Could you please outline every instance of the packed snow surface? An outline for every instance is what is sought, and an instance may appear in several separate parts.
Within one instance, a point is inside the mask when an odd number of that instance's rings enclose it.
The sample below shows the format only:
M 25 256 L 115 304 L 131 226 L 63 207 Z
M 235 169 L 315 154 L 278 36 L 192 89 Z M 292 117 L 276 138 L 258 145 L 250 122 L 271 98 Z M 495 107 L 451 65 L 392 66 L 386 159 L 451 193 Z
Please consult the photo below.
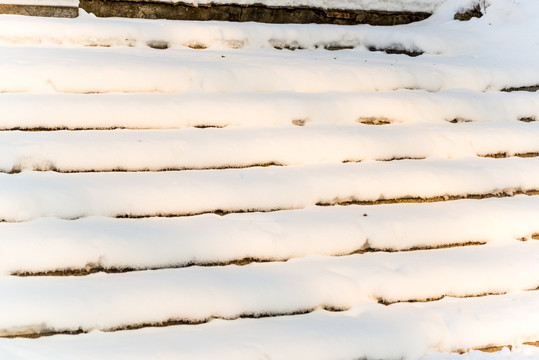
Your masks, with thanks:
M 59 269 L 84 269 L 89 266 L 117 269 L 128 268 L 162 268 L 195 264 L 218 264 L 246 258 L 264 260 L 284 260 L 312 255 L 345 255 L 361 250 L 402 250 L 414 248 L 427 248 L 466 243 L 496 243 L 518 239 L 530 239 L 533 234 L 539 234 L 539 198 L 521 195 L 509 198 L 469 200 L 423 204 L 397 204 L 372 206 L 324 207 L 311 207 L 301 210 L 227 215 L 223 217 L 213 214 L 175 218 L 119 219 L 103 217 L 88 217 L 75 220 L 62 220 L 54 218 L 42 218 L 27 222 L 3 224 L 0 228 L 0 257 L 1 273 L 7 275 L 13 272 L 44 272 Z
M 498 194 L 521 192 L 536 192 L 539 187 L 539 156 L 531 159 L 515 158 L 500 159 L 468 158 L 449 161 L 436 159 L 354 163 L 281 167 L 258 167 L 247 169 L 201 170 L 164 172 L 78 173 L 68 174 L 44 172 L 23 172 L 19 174 L 0 173 L 0 195 L 3 200 L 0 204 L 0 219 L 7 221 L 25 221 L 48 216 L 72 219 L 87 216 L 127 216 L 131 217 L 152 216 L 189 215 L 211 212 L 267 211 L 285 209 L 296 209 L 318 204 L 330 204 L 353 201 L 373 202 L 386 199 L 414 198 L 425 199 L 440 197 Z
M 370 119 L 379 119 L 394 123 L 444 123 L 449 121 L 472 122 L 488 122 L 487 129 L 499 122 L 515 122 L 522 118 L 539 119 L 539 98 L 535 93 L 517 92 L 488 92 L 480 93 L 462 89 L 437 92 L 404 90 L 384 92 L 354 92 L 350 93 L 334 92 L 312 93 L 278 92 L 256 94 L 243 92 L 230 94 L 199 92 L 180 94 L 147 93 L 141 94 L 88 94 L 28 93 L 4 94 L 0 99 L 0 105 L 5 116 L 0 118 L 0 129 L 104 129 L 115 128 L 144 129 L 165 129 L 194 127 L 291 127 L 301 123 L 306 128 L 317 125 L 354 125 Z M 388 127 L 384 129 L 358 130 L 367 133 L 393 130 Z M 461 123 L 462 129 L 454 128 L 451 132 L 463 133 L 467 125 Z M 533 130 L 538 124 L 528 124 L 519 128 Z M 298 130 L 282 129 L 284 133 L 293 132 L 302 133 Z M 26 103 L 32 103 L 34 107 L 27 107 Z M 324 131 L 337 131 L 327 127 Z M 477 133 L 483 132 L 477 125 Z M 421 132 L 422 126 L 414 129 Z M 35 136 L 53 136 L 44 134 Z
M 116 359 L 119 353 L 130 359 L 147 359 L 156 354 L 162 359 L 206 359 L 210 358 L 233 359 L 241 358 L 251 359 L 263 356 L 273 359 L 288 359 L 295 358 L 324 359 L 333 358 L 352 359 L 358 357 L 392 359 L 416 359 L 435 350 L 442 351 L 464 350 L 477 345 L 488 346 L 493 342 L 504 343 L 515 341 L 530 341 L 530 336 L 538 338 L 537 323 L 539 319 L 539 300 L 536 292 L 517 292 L 509 294 L 465 299 L 446 298 L 439 301 L 426 303 L 403 303 L 387 306 L 374 303 L 364 303 L 344 312 L 329 312 L 320 310 L 304 315 L 257 319 L 215 320 L 209 323 L 195 326 L 178 326 L 109 333 L 96 331 L 80 336 L 47 337 L 35 340 L 21 339 L 0 341 L 1 348 L 6 358 L 51 359 Z M 159 303 L 150 302 L 154 307 L 159 307 Z
M 263 4 L 434 12 L 426 21 L 394 27 L 264 24 L 97 18 L 82 11 L 77 19 L 54 19 L 0 15 L 0 309 L 0 337 L 0 349 L 1 360 L 80 359 L 282 359 L 537 360 L 539 333 L 539 97 L 536 91 L 539 84 L 539 4 L 536 0 L 354 1 L 267 1 Z M 467 21 L 452 20 L 455 13 L 478 5 L 484 16 Z M 472 350 L 492 346 L 513 346 L 490 355 Z
M 0 306 L 12 309 L 0 319 L 0 334 L 16 333 L 18 329 L 28 329 L 40 324 L 44 330 L 75 330 L 112 329 L 127 324 L 154 324 L 176 319 L 185 321 L 198 322 L 213 318 L 236 318 L 243 315 L 288 314 L 321 307 L 346 310 L 358 304 L 367 306 L 364 302 L 391 302 L 434 299 L 446 296 L 467 296 L 535 289 L 539 286 L 536 276 L 539 271 L 539 241 L 528 244 L 514 240 L 506 245 L 469 247 L 411 252 L 360 254 L 342 257 L 313 257 L 282 263 L 254 264 L 242 267 L 234 266 L 161 270 L 104 275 L 100 274 L 78 277 L 20 278 L 3 277 L 0 287 L 10 295 L 0 298 Z M 160 305 L 146 308 L 141 312 L 137 310 L 141 305 L 155 303 Z M 529 294 L 537 301 L 537 291 Z
M 245 167 L 260 165 L 310 165 L 324 163 L 357 162 L 370 160 L 419 159 L 434 157 L 452 159 L 480 156 L 539 154 L 539 124 L 511 123 L 483 123 L 420 125 L 407 125 L 386 127 L 354 125 L 350 126 L 269 127 L 259 127 L 220 129 L 201 129 L 126 131 L 95 131 L 73 132 L 69 131 L 47 132 L 0 132 L 0 171 L 11 172 L 26 170 L 55 170 L 60 172 L 125 170 L 129 171 L 201 169 Z

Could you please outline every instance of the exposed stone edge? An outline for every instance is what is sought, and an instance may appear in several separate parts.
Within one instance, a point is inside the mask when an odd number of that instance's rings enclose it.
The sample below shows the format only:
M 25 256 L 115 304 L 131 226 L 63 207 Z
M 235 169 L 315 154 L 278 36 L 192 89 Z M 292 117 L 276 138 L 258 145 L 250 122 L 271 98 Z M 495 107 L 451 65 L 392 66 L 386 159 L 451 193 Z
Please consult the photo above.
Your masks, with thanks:
M 472 19 L 473 18 L 480 18 L 484 15 L 483 14 L 479 5 L 476 6 L 470 9 L 468 9 L 462 12 L 456 13 L 454 16 L 454 20 L 464 21 L 468 21 Z
M 56 6 L 28 5 L 0 4 L 0 14 L 26 15 L 29 16 L 52 17 L 65 18 L 74 18 L 78 17 L 79 11 L 78 7 Z
M 308 7 L 272 7 L 261 4 L 246 5 L 232 4 L 200 4 L 196 6 L 185 3 L 162 3 L 149 0 L 81 0 L 79 6 L 86 11 L 100 17 L 118 17 L 158 19 L 205 21 L 210 20 L 222 21 L 245 22 L 250 21 L 268 23 L 310 23 L 344 25 L 368 24 L 373 25 L 400 25 L 423 20 L 429 17 L 431 13 L 421 12 L 400 12 L 369 10 L 356 10 L 328 9 Z
M 59 268 L 54 270 L 36 271 L 17 271 L 10 274 L 11 276 L 24 277 L 43 277 L 86 276 L 97 273 L 117 274 L 144 271 L 156 271 L 170 269 L 182 269 L 195 266 L 202 267 L 218 267 L 234 265 L 239 266 L 249 265 L 255 263 L 286 262 L 296 257 L 269 258 L 257 257 L 247 257 L 218 262 L 219 261 L 198 262 L 194 261 L 170 266 L 162 266 L 135 268 L 136 267 L 104 267 L 99 265 L 89 264 L 83 268 Z M 326 255 L 324 256 L 341 257 L 369 253 L 382 252 L 389 253 L 419 251 L 423 251 L 461 247 L 486 245 L 486 242 L 472 241 L 460 242 L 449 243 L 433 246 L 415 246 L 401 249 L 364 247 L 354 251 L 340 254 Z M 528 241 L 528 237 L 523 237 L 521 241 Z
M 317 307 L 287 312 L 277 312 L 243 313 L 236 316 L 227 317 L 223 316 L 210 316 L 205 318 L 195 319 L 189 319 L 173 318 L 162 321 L 127 324 L 120 326 L 102 329 L 103 332 L 111 332 L 137 330 L 147 328 L 178 326 L 187 326 L 205 324 L 215 320 L 223 320 L 232 321 L 240 319 L 256 319 L 274 317 L 279 317 L 303 315 L 311 313 L 319 309 L 331 312 L 339 312 L 349 310 L 345 308 L 337 308 L 330 306 L 322 305 Z M 89 333 L 92 329 L 85 329 L 81 328 L 75 329 L 58 329 L 50 328 L 36 329 L 31 327 L 12 330 L 0 330 L 0 338 L 6 338 L 10 339 L 19 338 L 25 338 L 34 339 L 51 336 L 60 335 L 76 335 Z
M 519 87 L 515 87 L 505 88 L 500 91 L 507 92 L 523 91 L 530 92 L 535 92 L 539 91 L 539 83 L 538 85 L 526 86 Z

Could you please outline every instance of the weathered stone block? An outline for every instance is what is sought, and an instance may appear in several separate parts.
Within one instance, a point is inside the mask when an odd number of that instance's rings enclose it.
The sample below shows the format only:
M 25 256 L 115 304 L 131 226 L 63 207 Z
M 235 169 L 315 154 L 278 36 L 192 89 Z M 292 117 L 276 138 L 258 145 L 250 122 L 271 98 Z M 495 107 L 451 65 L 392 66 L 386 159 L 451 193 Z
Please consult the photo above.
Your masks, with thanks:
M 55 6 L 29 5 L 0 4 L 0 14 L 8 14 L 25 15 L 32 16 L 53 17 L 74 18 L 78 16 L 79 9 L 77 7 Z
M 199 21 L 210 20 L 244 22 L 250 21 L 268 23 L 319 23 L 345 25 L 365 24 L 376 25 L 389 25 L 404 24 L 422 20 L 430 16 L 430 13 L 418 12 L 394 12 L 370 10 L 353 10 L 327 9 L 307 7 L 276 7 L 259 4 L 248 5 L 228 4 L 200 4 L 196 6 L 186 3 L 165 3 L 148 0 L 80 0 L 80 7 L 86 11 L 100 17 L 119 17 L 180 20 L 195 20 Z

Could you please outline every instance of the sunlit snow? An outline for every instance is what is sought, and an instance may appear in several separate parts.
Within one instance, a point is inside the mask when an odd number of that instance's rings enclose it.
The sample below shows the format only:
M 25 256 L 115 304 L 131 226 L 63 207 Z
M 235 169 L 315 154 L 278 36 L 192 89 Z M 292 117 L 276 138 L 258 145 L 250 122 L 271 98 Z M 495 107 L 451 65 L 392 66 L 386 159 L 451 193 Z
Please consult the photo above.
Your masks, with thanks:
M 338 0 L 240 0 L 232 3 L 403 11 L 433 11 L 427 20 L 400 26 L 274 25 L 270 24 L 98 18 L 81 10 L 78 19 L 61 19 L 0 15 L 0 306 L 0 360 L 78 359 L 299 359 L 538 360 L 539 320 L 539 105 L 539 2 L 535 0 Z M 0 4 L 77 6 L 78 1 L 20 1 L 0 1 Z M 484 13 L 482 17 L 458 22 L 453 15 L 475 7 Z M 207 1 L 186 1 L 198 7 Z M 494 353 L 477 351 L 493 346 Z

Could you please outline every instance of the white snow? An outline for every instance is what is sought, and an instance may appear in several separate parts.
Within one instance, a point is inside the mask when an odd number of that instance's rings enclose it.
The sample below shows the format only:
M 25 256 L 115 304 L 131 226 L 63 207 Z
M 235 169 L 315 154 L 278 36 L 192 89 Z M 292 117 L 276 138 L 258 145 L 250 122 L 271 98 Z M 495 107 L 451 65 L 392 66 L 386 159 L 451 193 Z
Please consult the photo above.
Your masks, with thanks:
M 287 359 L 526 360 L 539 358 L 538 348 L 524 345 L 539 340 L 539 126 L 538 92 L 501 92 L 506 88 L 539 85 L 538 1 L 534 0 L 481 1 L 484 16 L 464 22 L 452 20 L 455 12 L 475 6 L 472 0 L 403 1 L 301 1 L 304 6 L 429 11 L 434 14 L 425 21 L 397 27 L 262 24 L 97 18 L 82 11 L 77 19 L 54 19 L 0 15 L 0 310 L 0 336 L 69 331 L 85 333 L 26 339 L 0 339 L 1 360 L 80 359 Z M 102 272 L 84 276 L 18 276 L 27 273 L 73 270 L 124 271 L 116 274 Z M 492 354 L 462 351 L 507 344 L 514 347 Z M 387 48 L 424 52 L 418 58 L 375 51 Z M 155 41 L 166 43 L 166 51 L 149 47 Z M 267 0 L 267 6 L 289 5 L 287 1 Z M 185 320 L 207 323 L 196 325 L 165 322 Z M 368 204 L 343 206 L 335 204 L 349 200 Z M 372 204 L 399 199 L 413 203 Z M 253 260 L 245 267 L 225 264 Z M 390 122 L 382 126 L 366 125 L 370 121 Z M 499 153 L 509 158 L 484 158 Z M 325 47 L 350 49 L 328 52 Z
M 47 216 L 71 219 L 86 216 L 98 215 L 107 216 L 125 216 L 188 215 L 222 210 L 226 212 L 249 211 L 266 211 L 284 209 L 297 209 L 320 203 L 330 203 L 345 201 L 374 201 L 386 199 L 479 195 L 493 193 L 524 191 L 536 191 L 539 187 L 539 157 L 530 159 L 514 158 L 501 159 L 469 158 L 448 161 L 436 159 L 354 163 L 322 165 L 215 170 L 200 170 L 173 172 L 103 173 L 81 173 L 67 174 L 43 172 L 23 172 L 19 174 L 0 174 L 0 219 L 7 221 L 24 221 Z
M 539 83 L 539 74 L 535 62 L 522 60 L 517 64 L 522 70 L 515 74 L 508 72 L 501 66 L 485 63 L 481 60 L 463 58 L 461 64 L 452 57 L 423 56 L 416 59 L 401 55 L 386 58 L 383 53 L 374 53 L 359 49 L 336 54 L 321 50 L 315 53 L 280 51 L 269 49 L 240 52 L 232 50 L 224 51 L 215 50 L 199 51 L 174 48 L 162 52 L 149 48 L 121 48 L 114 52 L 101 48 L 86 49 L 63 47 L 52 50 L 46 47 L 9 46 L 0 48 L 0 92 L 48 92 L 55 91 L 65 93 L 155 92 L 176 93 L 196 92 L 225 93 L 252 92 L 256 93 L 281 92 L 304 92 L 309 93 L 332 92 L 385 91 L 399 89 L 421 89 L 429 91 L 437 91 L 461 88 L 477 91 L 496 90 L 511 86 L 534 85 Z M 358 56 L 365 59 L 358 64 Z M 25 59 L 24 64 L 20 64 L 21 57 Z M 65 66 L 67 61 L 72 62 L 69 67 Z
M 436 302 L 411 304 L 406 303 L 387 306 L 369 303 L 363 303 L 347 312 L 337 313 L 318 311 L 307 315 L 258 319 L 243 319 L 231 321 L 216 320 L 204 325 L 155 328 L 107 333 L 96 331 L 84 335 L 48 337 L 35 340 L 24 339 L 2 340 L 0 344 L 4 357 L 10 360 L 19 357 L 35 359 L 118 359 L 118 353 L 126 359 L 147 359 L 158 354 L 160 359 L 206 359 L 210 358 L 231 359 L 250 359 L 264 357 L 274 359 L 307 358 L 316 360 L 329 358 L 348 359 L 357 357 L 395 359 L 414 359 L 433 351 L 455 351 L 490 345 L 494 342 L 499 343 L 526 342 L 539 335 L 539 319 L 537 292 L 518 292 L 507 295 L 462 299 L 447 298 Z
M 263 164 L 296 165 L 404 158 L 419 158 L 436 157 L 450 159 L 504 153 L 508 156 L 516 154 L 539 154 L 539 126 L 534 124 L 516 123 L 491 123 L 463 124 L 456 126 L 452 124 L 396 126 L 385 127 L 375 126 L 333 126 L 252 128 L 163 130 L 134 131 L 34 132 L 0 132 L 0 170 L 7 172 L 26 170 L 56 170 L 65 172 L 84 171 L 143 170 L 198 169 L 244 167 Z
M 470 242 L 496 243 L 512 239 L 530 238 L 532 234 L 539 234 L 539 201 L 536 197 L 516 196 L 511 198 L 468 200 L 426 204 L 405 204 L 339 207 L 312 207 L 301 210 L 264 213 L 232 214 L 222 217 L 212 214 L 180 218 L 119 219 L 92 217 L 70 220 L 43 218 L 28 222 L 3 224 L 0 228 L 0 273 L 49 271 L 60 269 L 82 269 L 93 266 L 108 268 L 152 268 L 198 264 L 222 263 L 247 258 L 270 260 L 282 260 L 316 254 L 325 255 L 343 255 L 363 249 L 393 250 L 432 247 Z
M 325 306 L 337 309 L 348 309 L 353 306 L 382 299 L 387 302 L 434 299 L 443 296 L 466 296 L 511 291 L 536 289 L 539 285 L 536 275 L 539 271 L 539 241 L 529 244 L 513 241 L 504 245 L 407 252 L 362 254 L 343 257 L 310 257 L 285 263 L 254 264 L 242 267 L 235 266 L 162 270 L 105 275 L 99 274 L 80 277 L 14 278 L 3 277 L 0 281 L 4 294 L 0 299 L 0 306 L 11 310 L 0 319 L 0 334 L 14 334 L 39 325 L 45 330 L 85 330 L 117 328 L 127 324 L 154 324 L 176 319 L 195 322 L 213 318 L 235 318 L 242 315 L 288 314 Z M 142 304 L 160 304 L 148 307 Z M 535 323 L 534 330 L 539 331 Z
M 246 23 L 190 22 L 102 19 L 84 15 L 77 19 L 51 20 L 2 16 L 0 31 L 3 40 L 10 43 L 35 42 L 77 44 L 73 47 L 4 45 L 0 49 L 0 90 L 6 92 L 44 92 L 51 91 L 84 93 L 107 92 L 160 92 L 181 93 L 191 91 L 226 93 L 291 91 L 313 93 L 319 92 L 388 91 L 398 89 L 420 89 L 435 91 L 463 88 L 476 91 L 481 91 L 539 84 L 539 74 L 535 59 L 539 57 L 539 48 L 533 35 L 539 31 L 539 25 L 531 14 L 537 12 L 535 1 L 522 1 L 518 5 L 511 0 L 499 0 L 490 5 L 484 17 L 467 22 L 453 21 L 452 15 L 462 1 L 448 1 L 430 18 L 423 22 L 396 27 L 293 25 L 275 25 Z M 336 52 L 276 51 L 270 48 L 280 44 L 293 44 L 309 49 L 319 45 L 355 46 L 355 50 Z M 107 49 L 81 49 L 80 45 L 140 45 L 156 40 L 167 42 L 173 47 L 165 51 L 138 46 L 133 48 L 119 47 L 112 52 Z M 408 56 L 369 52 L 366 48 L 373 46 L 379 48 L 395 47 L 426 51 L 425 55 L 413 59 Z M 207 51 L 185 49 L 182 45 L 208 45 Z M 230 48 L 243 47 L 246 51 L 238 51 Z
M 316 125 L 335 125 L 356 124 L 359 119 L 382 118 L 398 123 L 437 123 L 456 119 L 479 122 L 510 122 L 523 118 L 539 118 L 539 98 L 535 93 L 474 92 L 462 89 L 437 92 L 404 90 L 387 92 L 358 92 L 352 93 L 332 92 L 310 93 L 277 92 L 259 94 L 247 93 L 219 94 L 197 92 L 182 94 L 102 94 L 98 95 L 48 94 L 3 94 L 0 101 L 5 116 L 0 118 L 0 129 L 23 128 L 57 128 L 82 129 L 121 127 L 136 129 L 159 129 L 182 128 L 193 126 L 246 127 L 292 126 L 293 120 L 305 120 L 305 127 Z M 29 108 L 26 103 L 33 103 Z

